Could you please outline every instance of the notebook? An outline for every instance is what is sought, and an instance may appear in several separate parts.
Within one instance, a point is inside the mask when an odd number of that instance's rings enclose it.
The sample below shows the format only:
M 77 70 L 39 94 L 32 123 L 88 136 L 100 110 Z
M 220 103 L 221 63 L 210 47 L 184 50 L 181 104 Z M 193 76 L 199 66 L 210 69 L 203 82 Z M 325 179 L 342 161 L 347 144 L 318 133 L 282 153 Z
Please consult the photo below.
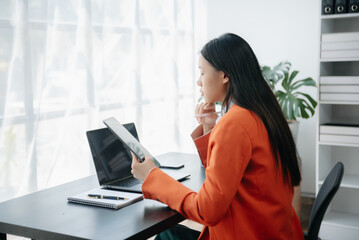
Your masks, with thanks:
M 91 130 L 86 133 L 88 140 L 94 163 L 99 183 L 101 187 L 109 189 L 114 189 L 133 192 L 142 193 L 142 181 L 134 178 L 131 172 L 132 157 L 128 148 L 107 128 L 100 128 L 102 129 Z M 182 180 L 190 175 L 179 170 L 164 169 L 165 172 L 176 180 Z M 136 128 L 134 123 L 129 123 L 123 125 L 131 134 L 134 138 L 138 140 Z
M 102 189 L 98 187 L 93 189 L 92 189 L 76 195 L 67 198 L 69 202 L 74 203 L 90 205 L 95 206 L 115 209 L 119 209 L 128 205 L 135 202 L 139 201 L 143 199 L 143 195 L 138 193 L 125 192 L 119 191 L 114 191 L 103 189 Z M 119 200 L 105 199 L 89 197 L 88 194 L 97 195 L 102 195 L 108 197 L 116 197 L 125 198 L 125 200 Z

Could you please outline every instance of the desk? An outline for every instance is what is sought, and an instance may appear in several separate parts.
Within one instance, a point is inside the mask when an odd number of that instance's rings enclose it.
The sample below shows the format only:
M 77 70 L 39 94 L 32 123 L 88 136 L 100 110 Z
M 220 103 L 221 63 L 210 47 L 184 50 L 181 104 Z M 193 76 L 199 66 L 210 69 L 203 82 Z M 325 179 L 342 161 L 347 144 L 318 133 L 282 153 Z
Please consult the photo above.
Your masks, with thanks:
M 99 239 L 104 240 L 109 239 L 146 239 L 184 220 L 184 217 L 177 212 L 171 209 L 162 203 L 147 199 L 137 202 L 119 210 L 114 210 L 110 209 L 77 204 L 69 203 L 66 201 L 68 196 L 74 195 L 98 186 L 97 177 L 95 175 L 84 178 L 65 184 L 0 203 L 0 238 L 6 239 L 6 234 L 11 234 L 36 239 Z M 160 162 L 170 157 L 182 161 L 185 165 L 184 170 L 191 173 L 191 177 L 181 183 L 196 191 L 199 190 L 205 178 L 204 170 L 197 155 L 180 153 L 169 153 L 156 157 Z

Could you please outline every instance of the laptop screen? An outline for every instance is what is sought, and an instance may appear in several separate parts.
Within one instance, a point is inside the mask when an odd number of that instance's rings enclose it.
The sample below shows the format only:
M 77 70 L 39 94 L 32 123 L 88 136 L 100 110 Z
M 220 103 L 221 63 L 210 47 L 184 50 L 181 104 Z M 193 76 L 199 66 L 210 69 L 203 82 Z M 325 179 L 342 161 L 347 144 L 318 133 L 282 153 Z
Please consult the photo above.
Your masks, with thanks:
M 95 166 L 98 178 L 100 185 L 108 184 L 118 180 L 127 178 L 132 176 L 131 171 L 132 157 L 127 147 L 107 128 L 103 128 L 86 132 L 89 143 Z M 134 123 L 130 123 L 128 124 L 124 124 L 124 127 L 138 140 L 138 136 Z

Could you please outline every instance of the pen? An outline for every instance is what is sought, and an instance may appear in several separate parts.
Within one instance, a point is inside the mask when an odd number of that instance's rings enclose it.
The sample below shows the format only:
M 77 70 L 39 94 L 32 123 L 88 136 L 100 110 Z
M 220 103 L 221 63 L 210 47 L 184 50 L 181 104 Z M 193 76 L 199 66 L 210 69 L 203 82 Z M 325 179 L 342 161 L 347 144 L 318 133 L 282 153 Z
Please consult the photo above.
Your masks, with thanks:
M 205 117 L 209 115 L 214 113 L 217 114 L 221 114 L 221 112 L 219 111 L 217 112 L 211 112 L 199 114 L 196 114 L 195 117 Z
M 128 198 L 113 196 L 100 195 L 96 194 L 88 194 L 88 197 L 93 198 L 105 199 L 120 200 L 129 200 Z

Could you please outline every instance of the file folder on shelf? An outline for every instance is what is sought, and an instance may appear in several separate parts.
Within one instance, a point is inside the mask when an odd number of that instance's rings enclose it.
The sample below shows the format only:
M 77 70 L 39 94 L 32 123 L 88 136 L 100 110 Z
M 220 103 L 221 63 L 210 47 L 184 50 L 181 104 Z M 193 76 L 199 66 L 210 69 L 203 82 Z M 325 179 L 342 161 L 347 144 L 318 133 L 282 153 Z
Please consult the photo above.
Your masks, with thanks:
M 335 14 L 340 14 L 349 12 L 348 11 L 348 1 L 346 0 L 335 0 L 334 9 Z
M 334 13 L 334 0 L 322 0 L 322 13 L 323 15 L 332 14 Z
M 327 51 L 322 51 L 321 53 L 321 57 L 322 59 L 326 59 L 349 58 L 359 58 L 359 49 L 355 50 L 345 50 Z
M 321 43 L 321 59 L 338 59 L 355 58 L 359 58 L 359 32 L 352 32 L 348 33 L 340 33 L 322 34 Z
M 320 134 L 320 141 L 327 142 L 345 143 L 352 144 L 359 144 L 359 136 L 354 136 L 340 135 L 336 135 Z
M 319 96 L 320 100 L 325 101 L 343 101 L 352 102 L 359 101 L 359 76 L 322 76 L 319 81 L 320 83 L 319 87 L 319 91 L 320 95 Z
M 327 85 L 325 84 L 332 85 L 359 85 L 359 76 L 323 76 L 321 77 L 320 78 L 320 84 L 323 85 Z
M 343 50 L 348 50 L 359 49 L 359 40 L 355 41 L 347 41 L 329 42 L 322 42 L 321 49 L 323 51 Z
M 359 125 L 353 124 L 322 124 L 324 125 L 320 125 L 319 130 L 320 136 L 319 134 L 320 141 L 327 142 L 345 143 L 354 144 L 359 144 Z
M 349 13 L 358 13 L 359 11 L 359 0 L 349 0 L 349 5 L 348 7 Z
M 353 102 L 359 102 L 359 94 L 339 93 L 320 93 L 320 100 L 323 101 L 336 101 Z
M 319 130 L 321 134 L 325 134 L 344 135 L 348 135 L 359 136 L 359 125 L 353 124 L 336 124 L 332 123 L 334 124 L 326 124 L 320 125 Z
M 323 93 L 359 93 L 359 85 L 321 85 L 320 88 L 320 92 Z
M 349 41 L 359 41 L 359 32 L 346 32 L 342 33 L 332 33 L 322 34 L 322 42 L 332 42 Z

